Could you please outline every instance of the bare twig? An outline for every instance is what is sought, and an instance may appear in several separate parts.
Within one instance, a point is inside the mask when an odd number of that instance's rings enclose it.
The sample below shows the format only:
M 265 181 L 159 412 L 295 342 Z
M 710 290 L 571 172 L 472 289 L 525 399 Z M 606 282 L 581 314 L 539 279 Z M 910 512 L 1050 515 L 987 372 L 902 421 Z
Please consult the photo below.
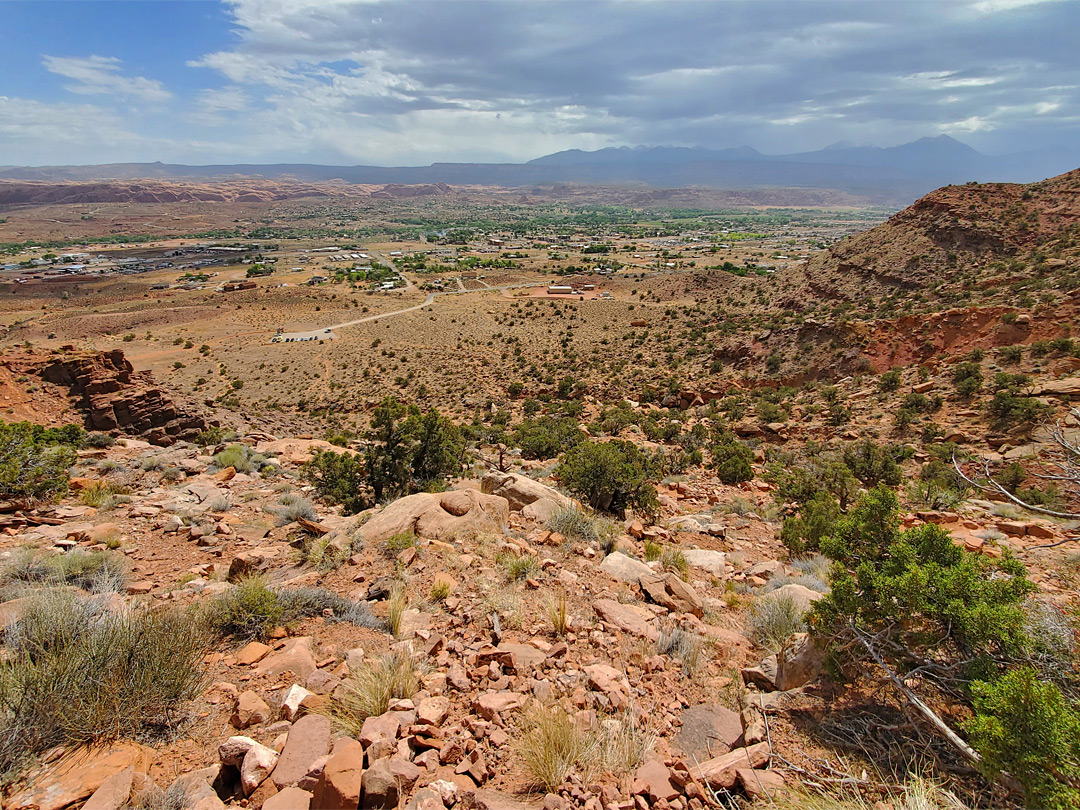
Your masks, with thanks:
M 1012 493 L 994 478 L 990 472 L 990 463 L 989 459 L 983 459 L 985 480 L 989 483 L 980 483 L 963 471 L 954 453 L 952 460 L 955 471 L 969 484 L 982 492 L 993 492 L 1003 496 L 1024 509 L 1049 516 L 1070 519 L 1080 518 L 1080 514 L 1060 512 L 1031 504 L 1024 501 Z M 1076 474 L 1080 476 L 1080 471 Z
M 849 623 L 849 627 L 855 638 L 859 641 L 890 680 L 905 696 L 912 705 L 970 762 L 978 765 L 982 760 L 981 756 L 964 741 L 895 674 L 880 655 L 868 636 L 857 629 L 853 623 Z

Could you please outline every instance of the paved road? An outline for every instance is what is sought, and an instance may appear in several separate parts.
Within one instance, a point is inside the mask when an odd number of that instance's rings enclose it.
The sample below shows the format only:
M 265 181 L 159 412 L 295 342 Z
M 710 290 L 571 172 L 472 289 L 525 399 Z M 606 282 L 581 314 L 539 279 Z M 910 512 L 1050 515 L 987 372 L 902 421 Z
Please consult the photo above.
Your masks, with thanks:
M 281 333 L 273 337 L 273 342 L 302 342 L 314 340 L 328 340 L 336 338 L 335 330 L 387 318 L 398 316 L 419 310 L 431 305 L 439 296 L 456 296 L 514 289 L 548 286 L 549 281 L 505 285 L 475 290 L 456 290 L 429 293 L 423 302 L 406 308 L 364 317 L 305 332 L 293 332 Z

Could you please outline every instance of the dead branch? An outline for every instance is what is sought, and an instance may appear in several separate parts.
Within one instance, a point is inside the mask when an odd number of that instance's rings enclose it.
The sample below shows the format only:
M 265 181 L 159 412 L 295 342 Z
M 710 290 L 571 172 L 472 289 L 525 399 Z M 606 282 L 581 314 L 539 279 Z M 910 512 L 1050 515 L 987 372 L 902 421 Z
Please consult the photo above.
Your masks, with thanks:
M 1024 501 L 1012 493 L 996 480 L 995 480 L 990 472 L 990 462 L 986 459 L 982 459 L 984 466 L 985 485 L 963 471 L 954 453 L 952 459 L 954 468 L 961 478 L 976 489 L 985 492 L 994 492 L 1003 496 L 1024 509 L 1049 516 L 1070 519 L 1080 519 L 1080 514 L 1054 511 Z
M 908 700 L 919 712 L 929 722 L 970 762 L 977 765 L 982 761 L 982 757 L 964 741 L 897 676 L 881 657 L 869 638 L 855 627 L 854 623 L 849 623 L 849 627 L 854 636 L 863 646 L 889 679 L 905 696 Z

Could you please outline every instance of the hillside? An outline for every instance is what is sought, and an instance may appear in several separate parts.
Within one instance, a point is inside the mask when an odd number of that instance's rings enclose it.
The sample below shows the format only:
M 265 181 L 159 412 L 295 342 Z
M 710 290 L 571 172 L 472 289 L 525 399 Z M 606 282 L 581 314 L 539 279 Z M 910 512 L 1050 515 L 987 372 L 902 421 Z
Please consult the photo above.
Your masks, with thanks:
M 436 163 L 426 166 L 336 166 L 300 163 L 280 164 L 187 165 L 162 163 L 123 163 L 92 166 L 0 166 L 0 178 L 43 181 L 198 180 L 249 179 L 314 183 L 334 181 L 356 184 L 425 184 L 440 183 L 513 187 L 556 183 L 643 184 L 652 187 L 690 186 L 717 189 L 753 189 L 783 187 L 821 189 L 858 194 L 872 204 L 903 205 L 938 185 L 975 180 L 1002 179 L 1023 182 L 1045 177 L 1075 163 L 1076 155 L 1063 149 L 995 156 L 985 155 L 952 138 L 941 135 L 890 147 L 834 145 L 822 149 L 792 154 L 765 154 L 750 146 L 720 149 L 660 146 L 612 147 L 592 151 L 566 150 L 521 163 Z
M 201 183 L 146 180 L 135 182 L 84 182 L 0 181 L 0 205 L 38 205 L 104 203 L 241 202 L 266 202 L 317 197 L 373 197 L 377 199 L 406 198 L 450 193 L 450 187 L 440 183 L 409 186 L 390 184 L 384 186 L 359 184 L 282 182 L 252 179 L 227 182 L 209 182 Z
M 931 192 L 881 225 L 838 243 L 793 274 L 792 283 L 806 285 L 817 297 L 858 302 L 866 297 L 918 292 L 947 299 L 960 291 L 1010 289 L 1010 284 L 1060 273 L 1073 266 L 1080 253 L 1080 169 L 1041 182 L 1023 185 L 998 183 L 949 186 Z

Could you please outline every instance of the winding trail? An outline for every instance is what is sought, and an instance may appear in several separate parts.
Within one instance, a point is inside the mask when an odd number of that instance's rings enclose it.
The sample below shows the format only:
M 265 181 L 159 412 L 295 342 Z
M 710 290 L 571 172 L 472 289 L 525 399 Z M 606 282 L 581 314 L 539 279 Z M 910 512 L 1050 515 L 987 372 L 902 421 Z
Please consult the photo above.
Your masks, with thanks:
M 474 290 L 454 290 L 429 293 L 423 302 L 406 308 L 364 317 L 305 332 L 283 332 L 274 336 L 274 342 L 301 342 L 311 340 L 336 338 L 334 331 L 361 324 L 401 315 L 420 310 L 433 304 L 436 298 L 443 296 L 456 296 L 480 293 L 487 293 L 504 290 L 547 286 L 551 282 L 541 281 L 497 286 Z

